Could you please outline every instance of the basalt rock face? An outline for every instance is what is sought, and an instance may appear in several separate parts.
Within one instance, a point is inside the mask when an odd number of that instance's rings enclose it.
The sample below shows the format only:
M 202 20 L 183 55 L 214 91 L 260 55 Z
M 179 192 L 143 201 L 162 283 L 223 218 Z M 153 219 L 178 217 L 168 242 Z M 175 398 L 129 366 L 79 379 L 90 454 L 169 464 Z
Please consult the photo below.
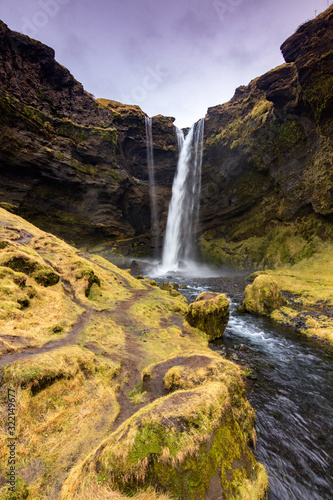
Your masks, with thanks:
M 90 238 L 132 238 L 143 234 L 149 240 L 150 222 L 150 205 L 146 156 L 145 113 L 137 106 L 129 106 L 103 99 L 95 100 L 69 72 L 55 61 L 52 49 L 23 35 L 11 31 L 4 23 L 0 23 L 0 201 L 15 206 L 18 213 L 61 236 L 76 242 L 85 241 Z M 172 182 L 177 163 L 177 143 L 172 118 L 158 116 L 153 119 L 153 133 L 159 216 L 162 228 L 165 223 Z
M 279 264 L 279 259 L 289 262 L 300 257 L 303 250 L 301 239 L 308 242 L 315 237 L 326 238 L 332 235 L 333 207 L 333 157 L 332 152 L 333 116 L 333 76 L 332 72 L 333 52 L 333 7 L 329 7 L 323 14 L 301 26 L 281 47 L 286 63 L 251 82 L 248 86 L 238 88 L 230 102 L 209 109 L 205 121 L 205 135 L 202 184 L 201 218 L 202 227 L 206 232 L 201 239 L 202 250 L 216 262 L 230 262 L 242 267 Z M 280 256 L 277 262 L 267 257 L 269 247 L 288 228 L 294 232 L 299 239 L 297 249 L 275 249 Z

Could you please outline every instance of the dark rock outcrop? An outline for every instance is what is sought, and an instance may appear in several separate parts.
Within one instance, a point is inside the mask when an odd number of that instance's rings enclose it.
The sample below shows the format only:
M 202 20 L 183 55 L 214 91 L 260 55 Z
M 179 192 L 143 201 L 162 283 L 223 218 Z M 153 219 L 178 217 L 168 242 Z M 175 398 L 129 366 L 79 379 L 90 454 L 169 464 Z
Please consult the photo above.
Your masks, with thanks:
M 293 253 L 286 251 L 277 261 L 267 256 L 269 246 L 278 236 L 284 239 L 280 232 L 289 227 L 291 232 L 308 242 L 314 236 L 325 238 L 332 234 L 333 208 L 333 157 L 332 153 L 333 113 L 333 75 L 332 71 L 333 51 L 333 6 L 315 19 L 304 24 L 281 47 L 286 63 L 251 82 L 248 86 L 238 88 L 230 102 L 209 109 L 205 121 L 205 136 L 202 185 L 201 216 L 202 227 L 206 232 L 201 240 L 204 253 L 217 263 L 227 262 L 246 267 L 253 265 L 273 265 L 282 260 L 293 262 Z M 275 253 L 284 253 L 276 248 Z
M 145 235 L 149 248 L 150 226 L 150 205 L 146 156 L 145 113 L 137 106 L 129 106 L 103 99 L 95 100 L 67 70 L 54 60 L 54 50 L 26 36 L 11 31 L 4 23 L 0 22 L 0 143 L 1 181 L 0 196 L 1 202 L 16 206 L 19 214 L 65 238 L 78 242 L 96 238 L 121 239 Z M 177 162 L 177 143 L 172 118 L 158 116 L 153 119 L 153 132 L 159 216 L 162 228 L 165 223 L 172 182 Z

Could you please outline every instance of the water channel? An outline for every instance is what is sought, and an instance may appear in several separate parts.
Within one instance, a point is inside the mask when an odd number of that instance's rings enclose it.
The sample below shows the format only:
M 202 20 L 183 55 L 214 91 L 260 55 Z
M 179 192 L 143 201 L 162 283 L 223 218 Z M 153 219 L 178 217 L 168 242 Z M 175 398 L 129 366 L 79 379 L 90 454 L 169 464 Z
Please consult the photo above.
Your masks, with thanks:
M 266 319 L 248 314 L 237 313 L 236 309 L 242 300 L 246 284 L 244 276 L 235 276 L 212 278 L 193 278 L 175 274 L 171 276 L 158 277 L 158 281 L 168 281 L 187 286 L 187 290 L 180 290 L 191 303 L 201 291 L 213 291 L 226 293 L 231 301 L 231 316 L 223 339 L 210 344 L 210 348 L 223 356 L 251 369 L 250 378 L 246 379 L 247 397 L 256 411 L 257 443 L 255 453 L 257 460 L 264 464 L 268 472 L 270 481 L 269 500 L 333 500 L 333 349 L 328 345 L 315 339 L 306 337 L 290 328 L 282 327 Z

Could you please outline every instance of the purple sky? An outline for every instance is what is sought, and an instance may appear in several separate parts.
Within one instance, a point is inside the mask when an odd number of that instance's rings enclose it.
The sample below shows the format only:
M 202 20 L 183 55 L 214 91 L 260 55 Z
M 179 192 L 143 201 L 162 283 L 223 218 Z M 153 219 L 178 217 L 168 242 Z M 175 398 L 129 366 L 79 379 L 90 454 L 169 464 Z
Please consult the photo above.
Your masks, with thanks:
M 205 114 L 208 107 L 225 102 L 231 98 L 237 86 L 247 84 L 252 79 L 283 63 L 283 59 L 279 49 L 281 44 L 300 24 L 326 9 L 332 0 L 56 0 L 0 0 L 0 18 L 12 29 L 29 35 L 54 48 L 58 62 L 67 67 L 86 89 L 97 97 L 103 97 L 127 103 L 137 104 L 150 116 L 161 114 L 175 116 L 179 127 L 188 126 Z

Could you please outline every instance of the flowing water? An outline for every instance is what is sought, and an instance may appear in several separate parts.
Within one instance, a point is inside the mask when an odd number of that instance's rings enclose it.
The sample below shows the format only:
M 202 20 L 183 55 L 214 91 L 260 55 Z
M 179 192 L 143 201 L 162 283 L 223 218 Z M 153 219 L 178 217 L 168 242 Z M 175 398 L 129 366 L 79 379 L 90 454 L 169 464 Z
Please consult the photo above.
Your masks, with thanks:
M 185 138 L 181 130 L 177 129 L 178 144 L 180 149 L 176 175 L 173 183 L 171 200 L 169 206 L 160 272 L 167 270 L 176 270 L 181 266 L 182 261 L 186 261 L 194 257 L 193 252 L 193 235 L 197 229 L 198 214 L 201 185 L 202 148 L 203 143 L 204 119 L 202 119 L 191 127 Z
M 241 303 L 245 282 L 243 277 L 193 278 L 175 273 L 171 275 L 158 278 L 161 282 L 165 280 L 188 286 L 188 290 L 180 290 L 191 302 L 202 291 L 207 290 L 227 293 L 232 302 L 230 320 L 223 339 L 210 344 L 211 348 L 226 357 L 252 369 L 251 379 L 246 380 L 248 399 L 256 411 L 256 426 L 258 438 L 255 454 L 257 460 L 265 465 L 269 475 L 270 485 L 269 500 L 333 500 L 333 350 L 327 345 L 298 334 L 293 329 L 281 327 L 267 320 L 247 314 L 236 313 L 236 306 Z
M 149 178 L 150 205 L 151 211 L 151 233 L 154 240 L 154 246 L 156 252 L 158 248 L 159 227 L 158 222 L 157 201 L 156 197 L 155 176 L 154 162 L 153 147 L 152 124 L 153 122 L 152 118 L 145 116 L 146 143 L 147 158 L 147 162 Z
M 246 314 L 237 313 L 237 307 L 242 301 L 246 282 L 243 276 L 221 276 L 221 270 L 214 274 L 208 267 L 197 266 L 192 252 L 198 214 L 201 180 L 203 124 L 203 119 L 191 127 L 185 139 L 182 131 L 176 130 L 180 154 L 172 191 L 163 250 L 162 264 L 150 268 L 149 274 L 160 282 L 165 280 L 187 286 L 187 290 L 180 290 L 191 303 L 203 290 L 227 293 L 231 301 L 231 316 L 223 338 L 209 345 L 213 350 L 249 369 L 246 383 L 248 399 L 256 411 L 256 427 L 258 439 L 255 454 L 257 460 L 264 464 L 268 472 L 270 485 L 269 500 L 333 500 L 333 349 L 325 344 L 298 334 L 292 329 L 283 328 L 265 319 Z

